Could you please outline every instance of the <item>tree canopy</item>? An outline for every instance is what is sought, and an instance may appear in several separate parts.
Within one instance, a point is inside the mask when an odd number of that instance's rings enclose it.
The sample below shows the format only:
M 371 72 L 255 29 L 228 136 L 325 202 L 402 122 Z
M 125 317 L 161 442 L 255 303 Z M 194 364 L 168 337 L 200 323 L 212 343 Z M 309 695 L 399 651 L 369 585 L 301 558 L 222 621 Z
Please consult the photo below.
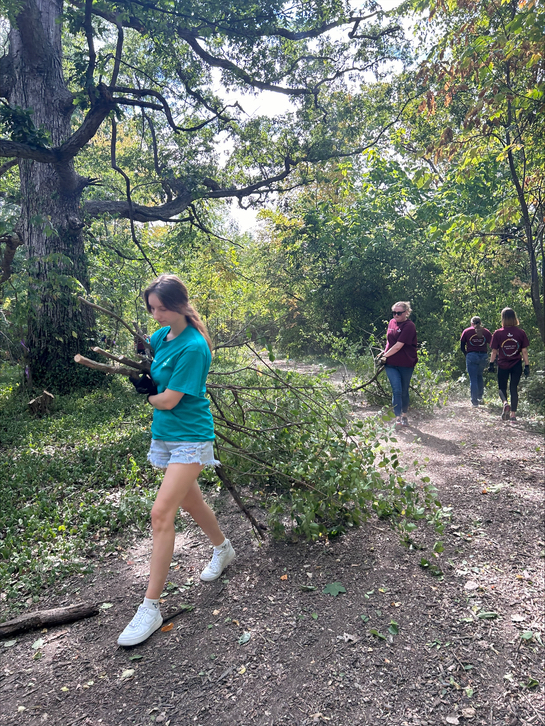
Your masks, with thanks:
M 190 223 L 203 228 L 203 205 L 210 200 L 260 198 L 304 181 L 309 163 L 325 158 L 340 158 L 372 145 L 384 131 L 384 117 L 363 131 L 355 122 L 366 110 L 359 90 L 365 73 L 379 72 L 382 63 L 399 55 L 399 24 L 386 22 L 376 4 L 359 5 L 356 13 L 348 3 L 192 2 L 68 2 L 61 6 L 48 0 L 24 0 L 4 7 L 9 23 L 7 50 L 0 62 L 0 97 L 5 99 L 0 115 L 4 136 L 0 141 L 0 156 L 8 159 L 2 170 L 18 165 L 20 215 L 12 230 L 6 233 L 2 278 L 8 278 L 14 249 L 23 243 L 28 259 L 30 302 L 27 337 L 28 363 L 36 382 L 45 382 L 59 363 L 88 343 L 94 332 L 91 314 L 76 307 L 72 293 L 75 286 L 90 287 L 82 231 L 90 218 L 106 215 L 129 219 L 133 243 L 155 272 L 156 266 L 141 244 L 138 223 L 163 222 Z M 243 100 L 225 101 L 225 93 L 251 93 L 269 91 L 292 98 L 291 110 L 279 119 L 245 114 Z M 88 157 L 93 157 L 94 174 L 84 165 Z M 106 172 L 106 162 L 116 175 Z
M 20 0 L 3 4 L 5 52 L 0 61 L 0 178 L 0 284 L 10 322 L 18 321 L 27 372 L 35 384 L 69 388 L 87 373 L 70 364 L 75 353 L 86 353 L 98 335 L 109 337 L 110 322 L 101 320 L 98 332 L 92 311 L 79 305 L 76 295 L 93 293 L 115 311 L 139 320 L 141 289 L 154 272 L 177 271 L 194 279 L 198 304 L 221 345 L 253 321 L 284 349 L 326 351 L 329 334 L 356 346 L 381 329 L 393 299 L 412 299 L 423 340 L 442 350 L 441 330 L 454 331 L 477 310 L 492 319 L 506 303 L 521 309 L 527 328 L 545 338 L 543 311 L 543 118 L 543 9 L 535 3 L 415 2 L 385 14 L 376 4 L 308 3 L 129 2 Z M 238 235 L 228 213 L 231 201 L 243 207 L 270 202 L 264 233 L 255 239 Z M 258 94 L 290 101 L 267 114 L 251 110 Z M 407 41 L 402 26 L 411 13 L 416 29 Z

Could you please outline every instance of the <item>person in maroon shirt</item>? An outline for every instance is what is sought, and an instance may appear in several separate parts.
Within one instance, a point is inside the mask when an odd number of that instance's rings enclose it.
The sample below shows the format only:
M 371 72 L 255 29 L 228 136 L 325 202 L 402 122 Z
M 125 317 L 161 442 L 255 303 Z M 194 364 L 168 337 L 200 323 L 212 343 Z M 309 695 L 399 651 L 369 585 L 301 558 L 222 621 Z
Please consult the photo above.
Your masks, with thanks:
M 483 403 L 484 385 L 483 372 L 486 368 L 488 356 L 487 350 L 492 338 L 491 332 L 482 326 L 480 316 L 475 316 L 471 318 L 471 327 L 465 329 L 462 334 L 460 341 L 460 347 L 466 358 L 466 369 L 468 373 L 470 384 L 470 396 L 473 407 L 477 407 Z
M 409 396 L 409 385 L 417 360 L 417 338 L 415 325 L 409 318 L 411 311 L 410 302 L 400 301 L 392 306 L 393 319 L 389 323 L 387 331 L 387 344 L 385 350 L 379 357 L 379 362 L 383 363 L 392 389 L 392 403 L 396 420 L 396 426 L 409 426 L 407 415 L 410 401 Z
M 502 327 L 494 332 L 491 344 L 492 351 L 489 368 L 489 372 L 494 372 L 494 365 L 497 358 L 498 364 L 498 380 L 499 394 L 503 403 L 502 420 L 515 421 L 518 404 L 518 385 L 523 371 L 522 366 L 522 360 L 524 360 L 524 376 L 529 377 L 529 363 L 528 352 L 529 342 L 526 333 L 519 327 L 519 321 L 513 309 L 509 308 L 504 308 L 501 313 Z M 507 386 L 509 378 L 510 404 L 507 399 Z

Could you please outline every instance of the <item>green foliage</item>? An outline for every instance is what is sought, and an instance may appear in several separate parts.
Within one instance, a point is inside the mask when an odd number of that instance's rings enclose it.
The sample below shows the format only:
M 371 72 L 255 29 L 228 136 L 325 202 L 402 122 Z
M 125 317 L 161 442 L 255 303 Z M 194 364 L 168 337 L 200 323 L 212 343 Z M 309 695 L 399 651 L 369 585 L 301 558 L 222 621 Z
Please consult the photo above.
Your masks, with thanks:
M 249 485 L 268 508 L 270 525 L 274 534 L 281 535 L 289 528 L 311 539 L 337 535 L 364 521 L 374 513 L 379 517 L 392 518 L 401 532 L 419 520 L 427 518 L 441 528 L 436 516 L 440 506 L 427 478 L 421 476 L 417 484 L 407 481 L 395 445 L 390 416 L 353 420 L 348 405 L 338 398 L 338 392 L 327 383 L 327 374 L 315 377 L 272 368 L 261 357 L 255 365 L 238 366 L 238 372 L 227 375 L 229 362 L 216 359 L 210 381 L 221 381 L 223 389 L 210 389 L 219 453 L 225 471 L 239 483 Z
M 503 3 L 488 7 L 475 0 L 444 4 L 432 2 L 416 3 L 420 14 L 424 6 L 429 12 L 428 18 L 421 17 L 426 34 L 432 33 L 435 41 L 419 70 L 419 80 L 428 91 L 417 112 L 434 120 L 428 125 L 436 130 L 426 141 L 426 153 L 434 162 L 432 181 L 448 193 L 448 187 L 473 190 L 470 196 L 461 195 L 465 210 L 441 219 L 435 230 L 448 232 L 450 249 L 461 253 L 460 260 L 465 268 L 464 254 L 480 258 L 480 267 L 493 263 L 495 254 L 511 253 L 515 263 L 523 260 L 523 275 L 510 268 L 514 288 L 511 299 L 521 286 L 531 302 L 533 315 L 543 343 L 545 338 L 542 226 L 545 177 L 543 101 L 545 97 L 544 62 L 542 50 L 545 13 L 540 3 Z M 482 280 L 476 268 L 475 287 Z M 510 298 L 504 303 L 513 305 Z
M 285 322 L 279 331 L 278 346 L 297 356 L 303 352 L 330 353 L 331 345 L 328 336 L 343 338 L 350 344 L 361 344 L 372 335 L 383 335 L 390 317 L 390 307 L 397 300 L 411 300 L 419 336 L 433 343 L 438 339 L 440 312 L 443 293 L 434 244 L 425 242 L 426 216 L 408 210 L 422 208 L 425 197 L 402 166 L 375 150 L 366 154 L 357 164 L 345 164 L 325 170 L 327 177 L 284 204 L 282 213 L 267 214 L 268 230 L 262 241 L 263 267 L 267 286 L 277 298 L 277 307 L 283 306 Z
M 520 397 L 519 410 L 523 415 L 527 414 L 531 415 L 545 416 L 545 370 L 537 368 L 537 370 L 533 369 L 528 379 L 522 378 L 520 386 Z
M 18 106 L 12 108 L 3 101 L 0 105 L 0 127 L 4 133 L 7 133 L 13 141 L 27 144 L 33 148 L 40 148 L 46 146 L 49 141 L 49 135 L 47 131 L 43 129 L 36 129 L 32 120 L 33 109 L 24 109 Z
M 226 375 L 241 358 L 216 356 L 210 390 L 216 422 L 218 452 L 225 472 L 245 492 L 251 492 L 268 512 L 272 533 L 281 537 L 289 528 L 310 539 L 337 535 L 375 515 L 390 520 L 403 539 L 413 532 L 420 520 L 427 520 L 441 531 L 440 505 L 428 479 L 417 471 L 414 483 L 406 477 L 389 422 L 381 418 L 352 421 L 348 405 L 338 401 L 325 376 L 314 378 L 274 369 L 260 359 L 258 365 L 246 363 L 239 372 Z M 26 411 L 26 398 L 8 384 L 2 388 L 0 430 L 0 495 L 3 505 L 0 517 L 0 585 L 11 603 L 68 574 L 88 569 L 94 557 L 145 526 L 160 474 L 146 463 L 151 410 L 122 382 L 112 380 L 110 389 L 57 397 L 50 417 L 35 420 Z M 202 479 L 218 483 L 215 474 L 208 472 Z
M 114 382 L 110 391 L 101 390 L 85 395 L 57 396 L 53 413 L 49 418 L 34 419 L 25 411 L 27 397 L 6 386 L 0 392 L 1 419 L 0 424 L 0 495 L 3 505 L 0 511 L 0 588 L 7 594 L 8 604 L 20 602 L 24 595 L 39 593 L 40 588 L 74 572 L 89 570 L 94 556 L 115 546 L 115 539 L 141 530 L 147 521 L 159 475 L 146 463 L 149 434 L 150 412 L 126 387 Z

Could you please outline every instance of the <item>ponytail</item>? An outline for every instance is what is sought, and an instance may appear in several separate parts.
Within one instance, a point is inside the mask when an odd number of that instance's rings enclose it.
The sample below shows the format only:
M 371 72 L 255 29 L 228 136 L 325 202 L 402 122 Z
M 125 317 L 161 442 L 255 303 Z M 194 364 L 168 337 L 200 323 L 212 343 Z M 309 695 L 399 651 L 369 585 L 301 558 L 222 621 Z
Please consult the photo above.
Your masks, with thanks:
M 188 324 L 198 330 L 205 339 L 211 352 L 213 351 L 213 347 L 211 339 L 205 325 L 200 316 L 194 307 L 188 303 L 186 307 L 185 314 L 186 320 Z

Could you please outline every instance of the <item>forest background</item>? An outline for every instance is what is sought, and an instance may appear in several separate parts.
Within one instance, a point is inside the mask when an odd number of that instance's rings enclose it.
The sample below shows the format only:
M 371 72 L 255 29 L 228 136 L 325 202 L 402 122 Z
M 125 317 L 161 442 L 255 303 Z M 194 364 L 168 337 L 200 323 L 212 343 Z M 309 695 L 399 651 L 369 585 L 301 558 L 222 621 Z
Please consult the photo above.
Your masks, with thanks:
M 130 387 L 72 363 L 76 352 L 88 356 L 95 344 L 117 353 L 134 354 L 134 337 L 112 317 L 94 313 L 77 299 L 82 295 L 151 334 L 154 327 L 142 303 L 142 290 L 157 273 L 175 272 L 187 283 L 191 298 L 210 330 L 216 348 L 211 381 L 231 380 L 211 393 L 227 473 L 257 488 L 279 530 L 284 516 L 308 537 L 336 534 L 374 510 L 381 516 L 399 515 L 401 536 L 408 538 L 416 520 L 426 516 L 440 530 L 434 494 L 425 487 L 415 494 L 398 470 L 397 453 L 377 442 L 388 442 L 388 425 L 380 420 L 352 429 L 347 406 L 319 376 L 308 399 L 303 378 L 274 369 L 275 358 L 323 358 L 350 370 L 356 387 L 375 373 L 373 356 L 382 348 L 390 309 L 395 300 L 410 300 L 421 347 L 416 383 L 418 404 L 432 407 L 465 369 L 457 341 L 472 315 L 479 314 L 486 328 L 497 329 L 502 307 L 513 306 L 530 340 L 531 378 L 524 403 L 543 413 L 542 376 L 543 341 L 545 137 L 544 8 L 535 2 L 408 2 L 387 13 L 371 2 L 354 9 L 342 3 L 187 3 L 69 2 L 61 10 L 47 0 L 2 3 L 4 55 L 0 62 L 0 153 L 6 160 L 0 169 L 1 297 L 2 454 L 18 462 L 15 471 L 3 466 L 2 555 L 8 593 L 33 592 L 43 582 L 82 565 L 73 555 L 91 533 L 144 524 L 156 478 L 146 467 L 144 445 L 150 411 L 136 405 Z M 40 422 L 25 412 L 26 401 L 45 387 L 57 397 L 54 417 Z M 250 231 L 239 230 L 231 204 L 258 210 L 258 224 Z M 277 113 L 260 113 L 261 94 L 282 99 Z M 23 496 L 31 513 L 22 535 L 18 505 Z M 361 455 L 356 434 L 369 443 L 371 454 L 360 471 Z M 369 390 L 369 401 L 388 403 L 381 387 Z M 375 471 L 390 471 L 386 492 Z M 36 562 L 37 546 L 51 558 Z M 323 487 L 315 498 L 310 482 Z M 266 376 L 272 393 L 259 382 Z

